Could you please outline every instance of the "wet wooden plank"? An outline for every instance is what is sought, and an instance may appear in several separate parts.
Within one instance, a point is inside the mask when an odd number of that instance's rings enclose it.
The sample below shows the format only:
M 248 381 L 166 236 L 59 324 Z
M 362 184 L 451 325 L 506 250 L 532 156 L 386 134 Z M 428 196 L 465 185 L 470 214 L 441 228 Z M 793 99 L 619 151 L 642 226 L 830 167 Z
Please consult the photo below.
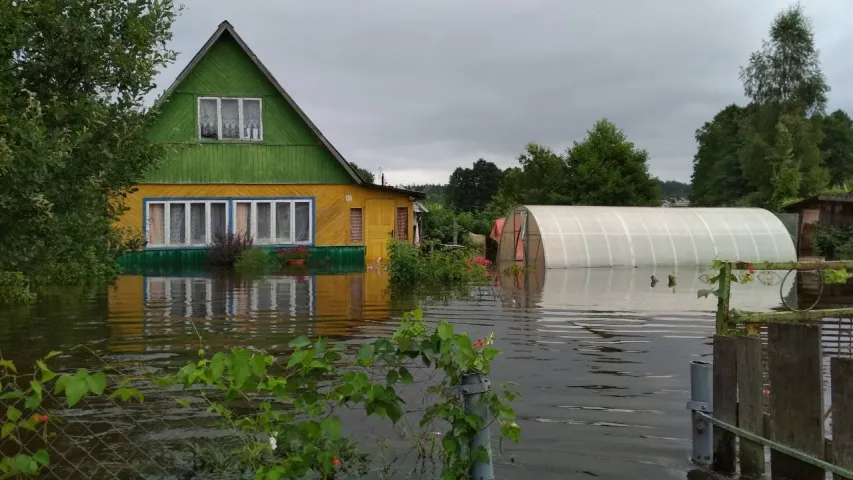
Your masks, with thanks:
M 713 345 L 713 414 L 715 418 L 733 425 L 737 425 L 737 411 L 738 407 L 737 392 L 737 337 L 715 335 Z M 714 427 L 714 447 L 713 470 L 722 473 L 734 473 L 736 464 L 735 443 L 735 435 L 718 427 Z
M 764 404 L 761 347 L 760 337 L 754 336 L 736 337 L 737 349 L 737 364 L 736 371 L 739 402 L 738 407 L 738 426 L 744 430 L 757 435 L 764 435 Z M 760 444 L 741 438 L 739 442 L 740 468 L 741 476 L 748 477 L 758 477 L 764 474 L 765 468 L 764 447 Z
M 772 440 L 822 459 L 824 454 L 823 390 L 820 327 L 815 325 L 785 324 L 770 324 L 768 328 L 768 346 L 770 389 L 770 410 L 772 421 Z M 771 472 L 773 480 L 824 480 L 825 474 L 823 470 L 775 451 L 771 451 Z
M 844 468 L 853 469 L 853 358 L 846 358 L 836 357 L 831 359 L 831 385 L 832 451 L 833 463 Z M 834 479 L 841 479 L 842 477 L 835 475 Z

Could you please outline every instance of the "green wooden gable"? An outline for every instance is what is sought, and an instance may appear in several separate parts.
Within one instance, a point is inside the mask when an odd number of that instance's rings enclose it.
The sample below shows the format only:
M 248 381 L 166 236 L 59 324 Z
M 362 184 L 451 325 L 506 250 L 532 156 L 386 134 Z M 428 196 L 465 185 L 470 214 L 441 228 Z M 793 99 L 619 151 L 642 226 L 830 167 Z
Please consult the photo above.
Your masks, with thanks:
M 223 22 L 156 104 L 159 110 L 157 123 L 150 133 L 150 139 L 168 144 L 171 150 L 163 166 L 147 175 L 146 183 L 238 183 L 261 184 L 325 184 L 364 183 L 360 177 L 314 125 L 227 22 Z M 203 140 L 199 138 L 198 115 L 198 101 L 200 97 L 227 97 L 260 98 L 262 102 L 263 139 L 252 141 Z

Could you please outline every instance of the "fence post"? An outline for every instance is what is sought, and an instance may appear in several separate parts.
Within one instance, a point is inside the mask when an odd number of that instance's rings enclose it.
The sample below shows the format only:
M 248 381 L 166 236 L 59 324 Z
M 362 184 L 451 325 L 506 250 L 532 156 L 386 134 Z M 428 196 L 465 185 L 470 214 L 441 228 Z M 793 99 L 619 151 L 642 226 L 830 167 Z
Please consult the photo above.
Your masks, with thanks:
M 733 425 L 737 424 L 738 395 L 737 388 L 737 337 L 716 335 L 713 341 L 713 393 L 714 418 Z M 713 435 L 714 439 L 713 468 L 714 472 L 729 473 L 734 473 L 736 468 L 736 435 L 724 429 L 715 426 Z
M 726 261 L 720 269 L 718 280 L 718 305 L 716 315 L 716 335 L 725 335 L 730 327 L 730 310 L 731 278 L 732 272 L 732 263 Z
M 698 416 L 697 411 L 709 414 L 713 412 L 712 399 L 712 365 L 706 362 L 698 361 L 692 361 L 690 366 L 691 398 L 686 407 L 691 410 L 692 434 L 692 460 L 696 465 L 708 467 L 711 463 L 713 451 L 713 438 L 711 425 L 706 421 Z
M 737 357 L 737 389 L 738 395 L 737 424 L 739 428 L 760 436 L 764 434 L 764 416 L 763 375 L 762 354 L 760 336 L 743 336 L 736 339 Z M 765 470 L 765 463 L 764 446 L 758 443 L 752 442 L 745 438 L 740 438 L 739 442 L 740 450 L 740 473 L 742 477 L 756 477 L 763 478 Z
M 768 347 L 770 394 L 770 410 L 772 417 L 771 440 L 820 459 L 824 458 L 824 386 L 822 366 L 821 330 L 819 325 L 780 324 L 770 323 L 768 327 Z M 825 474 L 823 469 L 796 459 L 771 449 L 771 479 L 776 480 L 788 479 L 807 480 L 824 480 Z
M 481 402 L 482 395 L 490 389 L 490 381 L 479 374 L 475 373 L 469 373 L 462 376 L 462 390 L 464 406 L 466 414 L 478 416 L 484 420 L 484 427 L 471 439 L 470 448 L 471 453 L 482 446 L 488 454 L 488 464 L 474 461 L 471 467 L 470 476 L 471 480 L 494 480 L 494 474 L 492 456 L 490 431 L 489 426 L 492 420 L 488 405 Z
M 831 382 L 832 431 L 833 463 L 844 468 L 853 469 L 853 358 L 844 358 L 836 357 L 831 359 Z M 834 479 L 840 479 L 840 476 L 835 476 Z

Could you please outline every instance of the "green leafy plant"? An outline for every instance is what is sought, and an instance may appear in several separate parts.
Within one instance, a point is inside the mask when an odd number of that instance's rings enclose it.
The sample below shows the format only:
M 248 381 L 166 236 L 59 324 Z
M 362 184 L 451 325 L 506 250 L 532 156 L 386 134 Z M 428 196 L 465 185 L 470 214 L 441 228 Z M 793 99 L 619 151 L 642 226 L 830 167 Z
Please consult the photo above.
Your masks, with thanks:
M 30 287 L 29 279 L 22 272 L 0 272 L 0 304 L 26 304 L 34 302 L 36 298 Z
M 715 259 L 709 272 L 707 282 L 710 286 L 710 288 L 697 290 L 697 298 L 706 298 L 710 295 L 719 296 L 719 285 L 721 268 L 728 262 L 717 259 Z M 742 271 L 733 271 L 730 275 L 730 281 L 735 283 L 746 284 L 751 282 L 755 279 L 756 271 L 751 264 L 737 263 L 734 267 Z
M 263 352 L 237 348 L 210 355 L 202 348 L 199 360 L 185 365 L 177 374 L 160 378 L 161 386 L 180 385 L 189 393 L 200 394 L 211 412 L 218 414 L 225 428 L 231 430 L 242 439 L 235 455 L 261 479 L 300 478 L 310 475 L 336 479 L 345 472 L 365 472 L 369 457 L 343 435 L 342 422 L 336 414 L 337 409 L 360 407 L 368 414 L 388 419 L 409 429 L 415 438 L 419 455 L 424 458 L 440 457 L 445 480 L 465 477 L 473 461 L 484 460 L 485 450 L 470 451 L 470 440 L 490 421 L 500 425 L 500 437 L 518 441 L 520 432 L 511 403 L 518 395 L 506 386 L 483 394 L 480 400 L 494 413 L 494 419 L 480 418 L 465 411 L 459 390 L 463 373 L 488 375 L 491 363 L 499 354 L 492 339 L 473 341 L 464 333 L 455 333 L 451 324 L 442 321 L 433 331 L 427 328 L 419 310 L 405 315 L 392 337 L 361 344 L 353 357 L 348 357 L 344 344 L 330 345 L 326 339 L 297 338 L 289 343 L 292 353 L 284 360 Z M 419 425 L 428 432 L 436 431 L 438 424 L 449 425 L 450 430 L 438 445 L 434 436 L 418 434 L 404 411 L 399 389 L 415 382 L 413 372 L 418 368 L 434 368 L 444 373 L 443 379 L 428 390 L 438 398 L 426 411 Z M 385 372 L 378 381 L 374 375 L 377 371 Z M 187 407 L 192 403 L 185 399 L 180 403 Z
M 158 72 L 173 61 L 175 53 L 170 50 L 171 25 L 179 10 L 170 0 L 143 0 L 139 2 L 72 2 L 41 9 L 25 2 L 3 2 L 4 50 L 18 54 L 6 56 L 0 74 L 0 219 L 0 271 L 22 271 L 36 284 L 83 284 L 107 281 L 117 272 L 116 259 L 129 247 L 117 222 L 127 209 L 123 201 L 153 168 L 158 167 L 169 146 L 152 142 L 148 135 L 158 112 L 146 106 Z M 51 81 L 45 81 L 45 71 L 51 71 Z M 51 39 L 50 46 L 37 39 Z
M 107 388 L 107 377 L 104 371 L 91 372 L 85 369 L 79 369 L 73 374 L 57 374 L 48 367 L 48 361 L 62 352 L 54 351 L 37 361 L 31 373 L 20 373 L 12 360 L 0 359 L 2 393 L 0 399 L 5 411 L 0 430 L 0 440 L 17 446 L 16 452 L 4 451 L 0 465 L 4 478 L 19 475 L 36 475 L 45 467 L 49 466 L 51 460 L 46 445 L 55 434 L 58 420 L 48 414 L 45 404 L 46 397 L 53 395 L 64 396 L 68 407 L 76 407 L 86 395 L 104 396 Z M 122 380 L 108 396 L 123 401 L 143 401 L 143 394 Z M 35 441 L 39 444 L 38 448 L 30 448 Z
M 464 249 L 431 249 L 429 245 L 419 247 L 407 242 L 394 241 L 389 246 L 389 278 L 393 288 L 406 289 L 428 288 L 438 286 L 470 285 L 484 282 L 488 280 L 487 268 L 484 264 L 473 261 L 474 252 Z
M 827 260 L 846 259 L 853 259 L 853 226 L 846 225 L 838 226 L 828 226 L 826 227 L 818 225 L 814 235 L 814 247 L 817 254 L 824 256 Z
M 261 248 L 250 248 L 243 251 L 234 263 L 234 267 L 236 271 L 242 274 L 260 274 L 269 272 L 276 266 L 270 252 Z

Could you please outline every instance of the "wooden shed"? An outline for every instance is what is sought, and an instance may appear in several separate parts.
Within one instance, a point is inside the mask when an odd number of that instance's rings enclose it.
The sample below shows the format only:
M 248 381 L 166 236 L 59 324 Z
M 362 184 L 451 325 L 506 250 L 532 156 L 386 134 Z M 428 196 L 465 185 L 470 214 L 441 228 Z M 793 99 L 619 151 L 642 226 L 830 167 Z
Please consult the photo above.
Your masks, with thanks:
M 817 195 L 786 206 L 785 211 L 799 214 L 798 239 L 798 253 L 799 257 L 815 255 L 814 246 L 814 235 L 819 225 L 824 227 L 849 225 L 853 223 L 853 193 L 838 195 Z

